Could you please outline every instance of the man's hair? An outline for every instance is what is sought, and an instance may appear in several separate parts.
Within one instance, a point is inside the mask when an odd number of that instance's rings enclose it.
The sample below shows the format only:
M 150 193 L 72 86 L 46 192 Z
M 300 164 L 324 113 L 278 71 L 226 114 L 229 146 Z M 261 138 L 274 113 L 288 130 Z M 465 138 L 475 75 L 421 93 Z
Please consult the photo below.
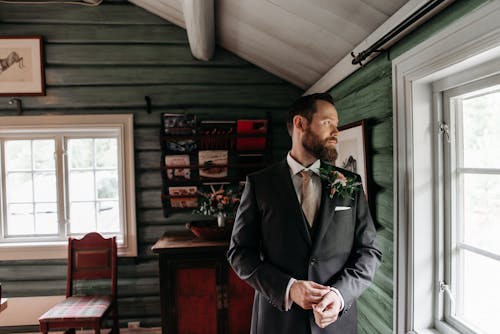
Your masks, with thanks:
M 334 101 L 330 94 L 326 93 L 313 93 L 315 94 L 307 95 L 303 96 L 296 100 L 290 107 L 287 122 L 287 129 L 290 136 L 292 136 L 293 128 L 293 118 L 298 115 L 302 116 L 306 118 L 308 122 L 311 122 L 313 117 L 317 110 L 316 105 L 316 101 L 320 100 L 325 101 L 331 103 L 335 107 Z

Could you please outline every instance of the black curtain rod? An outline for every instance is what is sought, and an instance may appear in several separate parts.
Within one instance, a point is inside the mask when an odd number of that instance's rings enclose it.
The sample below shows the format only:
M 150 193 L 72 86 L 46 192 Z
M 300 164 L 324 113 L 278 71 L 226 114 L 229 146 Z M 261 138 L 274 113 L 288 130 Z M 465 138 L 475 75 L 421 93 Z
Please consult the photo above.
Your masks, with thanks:
M 351 56 L 353 57 L 352 64 L 355 65 L 357 64 L 362 65 L 362 62 L 369 57 L 372 53 L 377 52 L 383 52 L 380 48 L 389 42 L 402 32 L 429 13 L 441 5 L 450 0 L 432 0 L 429 1 L 404 20 L 382 37 L 369 47 L 357 55 L 351 52 Z M 450 1 L 450 3 L 454 1 Z

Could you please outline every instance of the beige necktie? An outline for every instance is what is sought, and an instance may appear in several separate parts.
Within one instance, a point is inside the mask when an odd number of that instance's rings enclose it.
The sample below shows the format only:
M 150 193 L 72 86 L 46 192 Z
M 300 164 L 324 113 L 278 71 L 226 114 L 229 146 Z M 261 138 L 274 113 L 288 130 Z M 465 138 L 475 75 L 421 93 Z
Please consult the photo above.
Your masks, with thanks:
M 308 170 L 304 170 L 299 173 L 302 177 L 301 198 L 301 205 L 305 216 L 310 226 L 312 227 L 314 221 L 316 208 L 313 197 L 311 193 L 312 187 L 312 179 L 311 181 L 312 172 Z

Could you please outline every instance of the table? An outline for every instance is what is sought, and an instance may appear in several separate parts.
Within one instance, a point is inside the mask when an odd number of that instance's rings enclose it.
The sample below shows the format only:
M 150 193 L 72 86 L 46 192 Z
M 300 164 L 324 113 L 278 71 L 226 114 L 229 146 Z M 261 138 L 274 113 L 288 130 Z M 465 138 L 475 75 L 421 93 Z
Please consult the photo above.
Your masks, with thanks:
M 153 252 L 159 255 L 161 322 L 163 334 L 184 333 L 249 333 L 254 292 L 252 288 L 236 276 L 230 267 L 226 259 L 226 254 L 228 247 L 228 241 L 207 241 L 201 240 L 188 233 L 178 233 L 176 234 L 167 234 L 160 238 L 152 248 Z

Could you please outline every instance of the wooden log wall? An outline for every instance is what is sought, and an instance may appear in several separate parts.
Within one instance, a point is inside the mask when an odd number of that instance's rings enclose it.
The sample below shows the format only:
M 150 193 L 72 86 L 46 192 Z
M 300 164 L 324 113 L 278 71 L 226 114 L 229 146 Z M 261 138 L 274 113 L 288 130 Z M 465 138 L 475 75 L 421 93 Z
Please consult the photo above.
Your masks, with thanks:
M 32 97 L 21 97 L 26 115 L 55 114 L 89 114 L 134 113 L 134 122 L 138 245 L 140 255 L 136 258 L 120 258 L 118 283 L 120 322 L 123 327 L 130 321 L 140 321 L 142 326 L 160 326 L 160 306 L 158 276 L 158 259 L 149 249 L 165 231 L 183 229 L 187 218 L 179 214 L 164 219 L 160 198 L 162 183 L 160 173 L 161 156 L 159 138 L 161 112 L 195 113 L 201 118 L 229 119 L 263 117 L 267 111 L 272 114 L 273 152 L 275 161 L 285 155 L 290 144 L 284 123 L 287 107 L 304 92 L 222 49 L 218 48 L 211 62 L 197 61 L 191 54 L 185 30 L 175 26 L 125 1 L 106 1 L 101 6 L 92 8 L 66 5 L 14 5 L 0 4 L 0 35 L 43 35 L 45 51 L 46 96 Z M 66 260 L 48 260 L 44 261 L 0 261 L 0 279 L 5 297 L 17 297 L 60 295 L 65 294 Z M 10 97 L 0 97 L 0 116 L 16 115 L 15 107 L 8 104 Z M 152 99 L 152 114 L 146 113 L 145 95 Z M 0 333 L 13 332 L 12 328 L 0 328 Z
M 341 125 L 346 124 L 362 119 L 367 119 L 366 137 L 367 143 L 368 185 L 370 196 L 370 206 L 375 220 L 378 225 L 377 240 L 383 251 L 383 261 L 375 277 L 375 282 L 361 297 L 358 304 L 358 328 L 360 334 L 387 334 L 392 333 L 393 323 L 393 287 L 394 233 L 393 204 L 394 200 L 393 191 L 393 149 L 392 70 L 391 60 L 395 58 L 454 21 L 465 15 L 484 2 L 484 0 L 457 0 L 454 4 L 399 42 L 386 52 L 382 53 L 373 61 L 333 88 L 330 92 L 335 100 L 339 114 Z

